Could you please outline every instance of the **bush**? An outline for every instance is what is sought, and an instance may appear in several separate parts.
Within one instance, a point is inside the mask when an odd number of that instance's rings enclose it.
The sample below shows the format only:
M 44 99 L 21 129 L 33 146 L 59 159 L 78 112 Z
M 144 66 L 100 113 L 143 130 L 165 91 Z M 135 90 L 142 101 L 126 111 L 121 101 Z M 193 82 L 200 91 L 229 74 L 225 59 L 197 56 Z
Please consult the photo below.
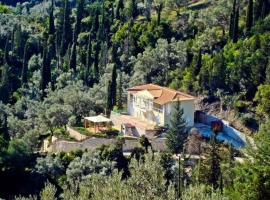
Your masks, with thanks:
M 254 114 L 250 113 L 245 113 L 247 114 L 242 115 L 240 118 L 241 123 L 245 126 L 253 129 L 256 130 L 258 129 L 258 124 L 255 118 Z

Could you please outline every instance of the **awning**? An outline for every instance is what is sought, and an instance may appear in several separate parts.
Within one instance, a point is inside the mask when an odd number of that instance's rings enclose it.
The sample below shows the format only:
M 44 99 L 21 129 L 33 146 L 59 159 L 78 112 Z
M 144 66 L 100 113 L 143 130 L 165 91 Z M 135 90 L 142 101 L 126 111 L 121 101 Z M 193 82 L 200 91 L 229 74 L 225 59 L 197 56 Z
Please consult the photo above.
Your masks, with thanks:
M 90 121 L 90 122 L 99 123 L 111 122 L 111 119 L 105 117 L 101 115 L 97 115 L 99 116 L 86 117 L 83 119 Z

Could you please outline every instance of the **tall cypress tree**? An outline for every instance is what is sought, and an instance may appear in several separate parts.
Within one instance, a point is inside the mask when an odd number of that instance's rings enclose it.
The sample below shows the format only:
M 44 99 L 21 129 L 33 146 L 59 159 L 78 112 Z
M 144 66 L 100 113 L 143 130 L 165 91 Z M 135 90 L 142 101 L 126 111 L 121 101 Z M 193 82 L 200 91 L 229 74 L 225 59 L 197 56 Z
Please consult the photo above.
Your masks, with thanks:
M 41 70 L 41 77 L 40 88 L 42 91 L 42 95 L 44 98 L 45 94 L 45 90 L 50 82 L 51 82 L 51 74 L 50 59 L 48 55 L 47 43 L 46 39 L 44 43 L 43 56 L 43 62 Z
M 86 64 L 85 78 L 85 82 L 90 85 L 91 85 L 91 81 L 92 83 L 91 79 L 89 83 L 88 77 L 89 79 L 89 75 L 93 74 L 91 72 L 91 67 L 93 63 L 92 54 L 92 39 L 91 32 L 89 33 L 88 42 L 87 49 Z
M 247 12 L 246 21 L 246 30 L 248 34 L 250 32 L 253 25 L 253 0 L 249 0 Z
M 201 48 L 200 48 L 196 62 L 195 67 L 194 65 L 193 76 L 197 76 L 199 73 L 201 69 L 202 65 L 202 52 Z
M 22 83 L 25 84 L 28 82 L 28 64 L 29 54 L 28 56 L 29 48 L 29 42 L 27 41 L 25 45 L 24 52 L 23 64 L 22 73 Z
M 100 26 L 99 21 L 99 11 L 97 8 L 95 12 L 95 17 L 94 22 L 92 28 L 92 33 L 97 34 L 98 31 Z
M 264 0 L 262 5 L 262 9 L 261 13 L 262 11 L 261 18 L 263 19 L 269 14 L 270 10 L 270 4 L 268 0 Z
M 145 4 L 146 10 L 146 17 L 149 22 L 151 21 L 151 16 L 152 2 L 154 0 L 146 0 Z
M 254 11 L 254 16 L 255 20 L 259 20 L 263 19 L 269 14 L 270 10 L 269 0 L 258 0 L 255 2 Z
M 72 46 L 70 58 L 69 64 L 69 68 L 73 70 L 75 73 L 76 71 L 77 60 L 76 62 L 77 56 L 76 43 L 74 42 Z
M 161 14 L 164 7 L 164 3 L 162 2 L 160 2 L 160 3 L 156 5 L 157 19 L 157 25 L 160 25 L 161 19 Z
M 175 154 L 180 153 L 183 151 L 184 147 L 184 143 L 186 142 L 187 136 L 186 122 L 183 115 L 184 115 L 184 112 L 182 108 L 181 107 L 179 99 L 176 103 L 172 112 L 170 121 L 169 128 L 166 135 L 166 145 L 169 151 Z
M 1 106 L 0 109 L 0 136 L 2 136 L 2 138 L 6 141 L 4 142 L 8 142 L 10 139 L 10 137 L 8 131 L 7 112 L 6 114 L 5 110 L 2 110 Z M 3 146 L 0 146 L 0 151 L 2 147 Z
M 235 44 L 238 40 L 239 28 L 239 6 L 237 6 L 234 19 L 233 35 L 233 41 Z
M 51 5 L 49 17 L 49 29 L 48 33 L 51 35 L 54 35 L 55 33 L 54 17 L 54 0 L 51 0 Z
M 64 17 L 63 28 L 61 44 L 61 49 L 60 54 L 62 57 L 65 55 L 67 48 L 68 50 L 69 45 L 72 41 L 72 31 L 70 18 L 70 14 L 71 12 L 69 4 L 69 0 L 65 0 Z
M 84 9 L 84 0 L 79 0 L 78 3 L 77 7 L 76 20 L 75 30 L 74 31 L 73 42 L 76 42 L 77 40 L 77 38 L 81 30 L 81 22 L 83 17 Z
M 116 17 L 115 15 L 116 19 L 121 20 L 121 13 L 124 8 L 124 4 L 123 0 L 118 0 L 118 1 L 116 9 L 116 15 L 115 13 Z
M 56 47 L 55 40 L 53 35 L 49 35 L 47 44 L 48 46 L 48 58 L 51 60 L 55 58 L 56 58 Z
M 229 33 L 230 40 L 231 39 L 233 39 L 234 23 L 235 18 L 236 6 L 236 1 L 238 0 L 234 0 L 233 3 L 232 11 L 230 17 Z
M 8 64 L 4 64 L 2 67 L 1 77 L 0 88 L 0 101 L 2 101 L 3 103 L 7 103 L 9 102 L 10 94 L 11 96 L 11 91 L 12 87 L 11 89 L 10 74 L 10 68 Z
M 112 103 L 112 99 L 111 86 L 111 82 L 109 79 L 107 87 L 107 97 L 106 110 L 106 114 L 109 115 L 110 111 L 111 111 L 113 106 Z
M 129 14 L 129 18 L 130 17 L 134 20 L 138 15 L 138 13 L 137 0 L 129 0 L 128 10 Z
M 96 41 L 96 43 L 94 47 L 95 52 L 94 53 L 94 66 L 93 73 L 95 81 L 95 82 L 99 82 L 99 54 L 101 49 L 100 42 L 98 41 Z
M 211 158 L 210 157 L 211 172 L 209 177 L 209 181 L 212 185 L 214 189 L 217 189 L 219 187 L 219 183 L 220 171 L 220 158 L 218 154 L 218 147 L 216 139 L 217 133 L 218 132 L 214 132 L 214 134 L 212 134 L 210 142 L 211 144 L 211 150 L 210 154 Z
M 117 67 L 115 63 L 113 66 L 112 74 L 111 87 L 111 93 L 112 107 L 116 105 L 116 101 L 117 89 Z
M 9 43 L 9 39 L 7 37 L 5 47 L 4 59 L 4 63 L 9 65 L 9 52 L 10 48 L 9 45 L 10 47 Z
M 22 58 L 24 49 L 24 45 L 23 36 L 22 30 L 20 25 L 19 25 L 15 27 L 17 28 L 16 29 L 14 35 L 14 47 L 13 51 L 17 57 L 18 56 L 20 58 Z
M 117 105 L 119 109 L 122 109 L 123 107 L 123 99 L 122 101 L 123 97 L 123 92 L 122 85 L 123 87 L 122 73 L 123 72 L 119 71 L 119 77 L 118 81 L 119 80 L 117 84 Z

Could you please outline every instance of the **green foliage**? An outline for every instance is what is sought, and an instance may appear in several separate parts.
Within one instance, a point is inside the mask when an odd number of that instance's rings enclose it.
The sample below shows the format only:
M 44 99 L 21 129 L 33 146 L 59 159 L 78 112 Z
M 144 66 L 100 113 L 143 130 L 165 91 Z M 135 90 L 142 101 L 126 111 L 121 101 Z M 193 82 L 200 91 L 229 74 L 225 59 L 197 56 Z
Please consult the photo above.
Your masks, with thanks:
M 200 200 L 228 200 L 229 198 L 223 195 L 219 192 L 218 191 L 216 192 L 210 190 L 212 189 L 204 185 L 195 185 L 187 188 L 183 194 L 182 197 L 183 200 L 195 200 L 193 199 Z
M 39 173 L 45 176 L 48 176 L 55 180 L 59 178 L 65 172 L 64 170 L 64 166 L 61 159 L 57 156 L 56 156 L 49 155 L 44 158 L 41 157 L 37 159 L 37 164 L 36 162 L 35 170 Z
M 257 104 L 257 109 L 256 109 L 258 113 L 263 115 L 268 119 L 269 119 L 270 107 L 270 85 L 260 85 L 258 88 L 258 90 L 255 97 L 255 101 L 257 101 L 258 105 Z
M 66 52 L 68 47 L 72 40 L 72 31 L 70 17 L 70 11 L 71 13 L 69 2 L 68 0 L 65 0 L 64 8 L 63 25 L 63 30 L 61 42 L 61 50 L 60 52 L 61 56 L 64 56 Z
M 232 199 L 237 198 L 242 200 L 251 199 L 268 199 L 270 196 L 269 189 L 270 185 L 269 178 L 270 171 L 269 164 L 270 160 L 269 159 L 269 141 L 270 143 L 269 131 L 270 129 L 269 122 L 261 126 L 259 131 L 255 137 L 254 142 L 250 143 L 245 151 L 247 155 L 246 159 L 245 159 L 244 163 L 238 165 L 235 169 L 235 175 L 233 189 L 229 190 L 228 193 Z
M 46 183 L 45 187 L 41 192 L 40 196 L 41 200 L 56 200 L 57 198 L 56 199 L 56 194 L 57 190 L 55 186 L 49 183 Z
M 11 14 L 12 12 L 12 10 L 8 7 L 7 6 L 2 4 L 1 2 L 0 5 L 0 14 Z
M 175 104 L 175 106 L 171 116 L 169 128 L 166 134 L 166 144 L 169 151 L 175 154 L 180 153 L 184 150 L 184 144 L 187 138 L 187 130 L 186 123 L 183 117 L 183 109 L 182 109 L 179 101 L 178 100 Z
M 18 140 L 12 140 L 10 141 L 6 151 L 6 157 L 5 164 L 6 168 L 10 169 L 19 170 L 24 170 L 25 167 L 29 166 L 29 164 L 32 158 L 32 152 L 29 145 L 24 141 L 22 140 L 16 139 Z
M 148 138 L 144 135 L 142 135 L 139 140 L 139 141 L 141 145 L 145 150 L 145 152 L 149 153 L 148 152 L 148 148 L 151 147 L 152 149 L 152 146 Z
M 0 44 L 0 101 L 7 105 L 0 107 L 0 160 L 1 170 L 31 170 L 32 151 L 41 145 L 42 139 L 53 133 L 59 134 L 68 139 L 65 129 L 67 124 L 76 127 L 80 125 L 83 117 L 105 112 L 116 106 L 121 110 L 125 105 L 127 88 L 138 84 L 153 83 L 195 93 L 199 96 L 204 94 L 216 96 L 218 91 L 222 90 L 226 97 L 219 96 L 224 107 L 236 110 L 240 120 L 246 125 L 254 127 L 255 121 L 267 121 L 270 112 L 268 104 L 270 76 L 269 63 L 270 22 L 269 13 L 269 1 L 262 0 L 250 1 L 231 1 L 223 0 L 215 1 L 149 0 L 141 1 L 135 0 L 73 1 L 52 1 L 28 1 L 13 8 L 16 1 L 12 2 L 11 8 L 0 3 L 1 25 Z M 176 178 L 175 164 L 170 154 L 164 154 L 156 163 L 156 154 L 144 155 L 144 150 L 137 148 L 133 153 L 130 168 L 127 159 L 123 156 L 122 143 L 112 147 L 103 147 L 95 156 L 79 153 L 62 153 L 37 162 L 44 170 L 43 174 L 53 180 L 56 185 L 64 188 L 67 177 L 66 170 L 71 162 L 69 177 L 70 182 L 76 182 L 77 188 L 65 191 L 63 199 L 104 199 L 122 198 L 127 199 L 175 199 L 174 189 L 169 183 Z M 214 177 L 213 171 L 219 171 L 211 164 L 220 165 L 225 190 L 233 190 L 232 195 L 233 199 L 259 199 L 258 194 L 268 195 L 268 168 L 252 162 L 242 165 L 241 173 L 244 177 L 237 183 L 234 191 L 230 186 L 232 174 L 229 169 L 233 167 L 221 159 L 220 163 L 211 162 L 223 153 L 210 152 L 200 177 L 208 186 L 193 184 L 182 189 L 182 199 L 226 199 L 223 195 L 208 188 L 210 177 Z M 168 135 L 172 152 L 177 154 L 184 148 L 185 128 L 180 108 L 174 114 Z M 117 136 L 117 131 L 112 130 L 104 134 L 88 134 L 81 127 L 80 131 L 91 136 L 108 138 Z M 52 199 L 56 199 L 54 186 L 48 185 L 41 195 Z M 111 178 L 99 176 L 100 166 L 109 171 Z M 112 161 L 116 163 L 116 169 L 123 170 L 123 174 L 113 173 Z M 143 145 L 146 150 L 149 143 L 143 138 Z M 76 180 L 76 172 L 80 172 L 78 177 L 82 180 Z M 223 185 L 222 180 L 218 179 L 219 184 Z M 54 172 L 49 176 L 49 171 Z M 251 179 L 256 185 L 251 184 Z M 163 169 L 164 174 L 159 173 Z
M 89 179 L 83 182 L 80 186 L 78 195 L 69 196 L 73 193 L 66 190 L 64 194 L 64 199 L 70 199 L 79 198 L 86 199 L 91 196 L 91 199 L 139 199 L 143 198 L 150 199 L 174 199 L 174 193 L 172 188 L 170 187 L 169 191 L 167 191 L 167 187 L 165 182 L 163 179 L 163 168 L 159 165 L 160 158 L 158 157 L 152 158 L 151 153 L 146 156 L 145 162 L 141 162 L 134 159 L 131 162 L 131 177 L 127 179 L 121 180 L 121 174 L 114 172 L 111 177 L 106 177 L 106 178 L 99 176 L 93 176 Z

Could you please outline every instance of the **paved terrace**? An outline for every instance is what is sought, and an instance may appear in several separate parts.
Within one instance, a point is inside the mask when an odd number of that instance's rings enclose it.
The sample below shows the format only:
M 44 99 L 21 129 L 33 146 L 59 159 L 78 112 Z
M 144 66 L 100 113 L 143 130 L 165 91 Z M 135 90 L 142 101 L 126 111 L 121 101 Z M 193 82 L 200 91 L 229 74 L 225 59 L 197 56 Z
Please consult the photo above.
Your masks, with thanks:
M 121 122 L 124 123 L 128 123 L 134 125 L 136 127 L 141 128 L 139 129 L 150 130 L 154 130 L 155 128 L 156 127 L 152 124 L 141 120 L 135 117 L 128 115 L 119 115 L 118 117 Z

